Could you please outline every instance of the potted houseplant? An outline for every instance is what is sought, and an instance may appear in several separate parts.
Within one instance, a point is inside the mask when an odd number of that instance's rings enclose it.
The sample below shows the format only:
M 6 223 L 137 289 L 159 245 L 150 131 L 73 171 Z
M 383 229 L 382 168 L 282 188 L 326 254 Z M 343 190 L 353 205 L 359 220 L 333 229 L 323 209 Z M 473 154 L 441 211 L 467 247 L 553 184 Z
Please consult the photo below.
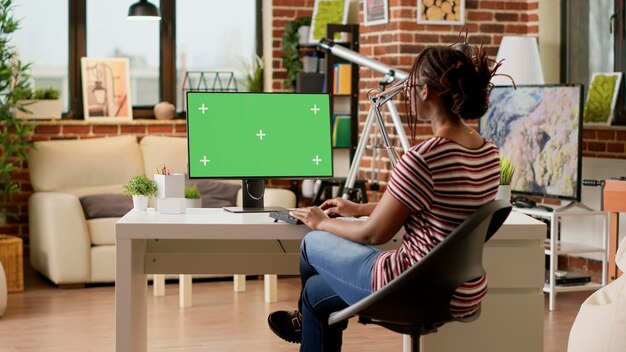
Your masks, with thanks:
M 496 195 L 496 199 L 500 199 L 510 201 L 511 197 L 511 183 L 512 179 L 515 169 L 515 167 L 508 156 L 500 156 L 500 185 L 498 191 Z
M 284 54 L 283 59 L 283 64 L 287 72 L 287 77 L 284 82 L 284 86 L 295 90 L 297 74 L 303 70 L 303 64 L 300 56 L 299 45 L 300 35 L 298 30 L 302 26 L 310 26 L 311 22 L 311 17 L 301 17 L 293 20 L 292 22 L 288 22 L 285 26 L 285 32 L 283 35 L 283 43 L 282 50 Z
M 186 207 L 189 208 L 201 208 L 202 206 L 202 202 L 201 195 L 196 185 L 189 185 L 185 187 L 184 193 L 186 201 Z
M 248 88 L 249 92 L 264 92 L 264 67 L 263 58 L 256 56 L 251 67 L 246 64 L 244 68 L 246 72 L 246 81 Z
M 17 91 L 17 107 L 14 111 L 16 117 L 19 118 L 44 119 L 61 119 L 62 103 L 60 97 L 60 93 L 58 89 L 51 87 L 46 88 L 41 88 L 33 91 L 30 89 L 21 89 Z
M 123 194 L 132 196 L 133 199 L 134 209 L 145 211 L 147 209 L 149 198 L 154 197 L 157 193 L 157 185 L 155 181 L 150 179 L 146 176 L 142 174 L 134 177 L 128 183 L 123 186 Z
M 14 47 L 11 43 L 11 35 L 18 27 L 19 21 L 15 20 L 12 14 L 12 0 L 0 0 L 0 130 L 0 150 L 3 150 L 0 154 L 0 224 L 6 223 L 7 217 L 18 218 L 12 205 L 12 197 L 22 192 L 21 184 L 13 178 L 13 174 L 21 169 L 24 162 L 28 157 L 28 150 L 34 146 L 30 140 L 34 126 L 25 120 L 15 118 L 13 112 L 17 107 L 17 94 L 20 90 L 29 89 L 29 65 L 20 61 Z

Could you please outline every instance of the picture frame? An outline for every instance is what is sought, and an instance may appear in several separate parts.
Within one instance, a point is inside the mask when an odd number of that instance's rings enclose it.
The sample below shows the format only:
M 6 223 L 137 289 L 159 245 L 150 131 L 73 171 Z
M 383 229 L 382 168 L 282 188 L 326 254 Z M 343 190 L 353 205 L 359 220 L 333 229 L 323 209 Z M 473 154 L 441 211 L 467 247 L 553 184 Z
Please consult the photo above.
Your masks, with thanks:
M 417 0 L 417 24 L 431 24 L 462 25 L 465 21 L 465 0 L 443 0 L 439 1 L 431 0 Z
M 84 120 L 112 121 L 127 121 L 132 120 L 132 102 L 131 98 L 129 61 L 128 58 L 96 58 L 82 57 L 81 62 L 82 85 Z
M 623 74 L 622 72 L 601 72 L 599 73 L 594 73 L 591 78 L 583 113 L 584 125 L 611 125 L 614 118 L 616 104 Z
M 363 0 L 363 9 L 364 25 L 369 26 L 385 24 L 389 22 L 389 15 L 388 0 Z
M 318 43 L 320 39 L 327 37 L 327 24 L 346 24 L 347 20 L 350 3 L 350 0 L 315 0 L 313 14 L 311 22 L 311 29 L 309 33 L 308 43 L 313 44 Z

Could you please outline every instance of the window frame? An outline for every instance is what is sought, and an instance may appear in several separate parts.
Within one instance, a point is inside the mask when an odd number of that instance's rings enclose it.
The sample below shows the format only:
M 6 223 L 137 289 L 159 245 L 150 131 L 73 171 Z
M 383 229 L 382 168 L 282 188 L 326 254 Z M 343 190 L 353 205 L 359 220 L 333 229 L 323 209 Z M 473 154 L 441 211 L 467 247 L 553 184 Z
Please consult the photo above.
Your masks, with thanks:
M 80 59 L 86 56 L 87 42 L 87 0 L 69 0 L 69 70 L 69 91 L 70 97 L 69 110 L 63 114 L 63 119 L 84 119 Z M 161 17 L 159 35 L 159 81 L 160 101 L 176 102 L 176 5 L 175 0 L 160 0 Z M 262 9 L 262 0 L 254 0 L 256 11 L 256 54 L 263 57 Z M 153 106 L 132 105 L 133 118 L 153 118 Z M 181 118 L 185 116 L 185 112 L 180 112 L 177 117 Z

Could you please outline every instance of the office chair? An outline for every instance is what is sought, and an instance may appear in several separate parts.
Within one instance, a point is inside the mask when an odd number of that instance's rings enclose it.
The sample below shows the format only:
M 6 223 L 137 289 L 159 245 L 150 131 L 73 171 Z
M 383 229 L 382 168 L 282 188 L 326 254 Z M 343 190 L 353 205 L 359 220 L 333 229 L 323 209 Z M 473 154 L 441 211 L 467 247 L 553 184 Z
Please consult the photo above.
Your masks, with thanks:
M 468 322 L 477 319 L 480 314 L 480 310 L 468 317 L 456 318 L 450 312 L 450 300 L 456 289 L 464 283 L 480 277 L 486 273 L 482 264 L 483 245 L 499 229 L 512 209 L 510 203 L 500 200 L 495 200 L 483 206 L 463 222 L 438 245 L 417 263 L 385 286 L 352 305 L 340 311 L 332 313 L 329 318 L 329 324 L 335 324 L 346 320 L 355 315 L 359 315 L 359 322 L 365 324 L 377 324 L 398 333 L 411 335 L 411 351 L 419 352 L 421 335 L 437 332 L 437 328 L 450 321 L 459 321 Z

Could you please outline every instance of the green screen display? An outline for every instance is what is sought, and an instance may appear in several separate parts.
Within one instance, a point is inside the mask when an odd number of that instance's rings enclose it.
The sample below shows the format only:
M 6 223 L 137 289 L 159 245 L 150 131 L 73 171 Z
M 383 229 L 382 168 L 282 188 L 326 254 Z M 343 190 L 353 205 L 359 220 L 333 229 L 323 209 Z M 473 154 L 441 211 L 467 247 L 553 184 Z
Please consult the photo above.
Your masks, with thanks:
M 197 178 L 283 178 L 332 177 L 331 125 L 329 107 L 329 96 L 325 94 L 252 93 L 188 92 L 187 97 L 187 118 L 189 162 L 189 176 Z

